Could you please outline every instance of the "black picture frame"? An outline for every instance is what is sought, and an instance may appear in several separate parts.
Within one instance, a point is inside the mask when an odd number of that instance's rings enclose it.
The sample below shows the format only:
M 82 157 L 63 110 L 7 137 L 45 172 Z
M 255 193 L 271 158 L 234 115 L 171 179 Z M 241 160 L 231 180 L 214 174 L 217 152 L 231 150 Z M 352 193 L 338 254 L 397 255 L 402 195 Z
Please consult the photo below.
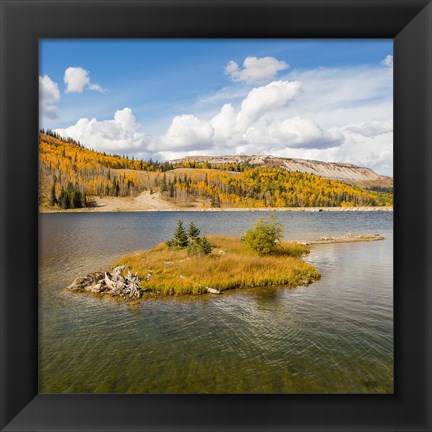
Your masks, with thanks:
M 365 431 L 431 431 L 431 425 L 431 139 L 432 6 L 429 0 L 276 0 L 189 1 L 179 0 L 139 1 L 64 0 L 50 1 L 28 0 L 1 0 L 1 154 L 1 205 L 0 210 L 1 238 L 1 412 L 0 427 L 2 431 L 184 431 L 259 431 L 263 430 L 312 431 L 346 430 Z M 395 272 L 395 393 L 391 395 L 60 395 L 38 394 L 38 135 L 38 38 L 104 38 L 126 38 L 155 37 L 168 38 L 251 38 L 394 38 L 394 166 L 395 194 L 394 222 Z

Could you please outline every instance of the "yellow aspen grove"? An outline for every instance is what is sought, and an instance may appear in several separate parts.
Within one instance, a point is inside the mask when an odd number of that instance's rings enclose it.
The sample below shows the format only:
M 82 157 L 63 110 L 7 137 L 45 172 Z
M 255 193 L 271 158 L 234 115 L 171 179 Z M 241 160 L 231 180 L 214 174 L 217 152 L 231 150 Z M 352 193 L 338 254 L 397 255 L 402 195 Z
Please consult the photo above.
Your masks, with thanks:
M 208 162 L 200 163 L 188 160 L 176 164 L 137 160 L 126 156 L 114 155 L 99 152 L 83 147 L 80 143 L 69 138 L 62 138 L 54 132 L 40 133 L 39 152 L 40 203 L 42 206 L 67 208 L 91 205 L 91 196 L 104 196 L 127 197 L 134 196 L 146 191 L 157 192 L 166 200 L 177 204 L 186 205 L 193 202 L 198 202 L 207 207 L 259 208 L 270 207 L 323 207 L 390 206 L 394 203 L 392 193 L 378 190 L 368 190 L 339 181 L 299 172 L 291 172 L 277 166 L 251 166 L 245 163 L 212 164 Z

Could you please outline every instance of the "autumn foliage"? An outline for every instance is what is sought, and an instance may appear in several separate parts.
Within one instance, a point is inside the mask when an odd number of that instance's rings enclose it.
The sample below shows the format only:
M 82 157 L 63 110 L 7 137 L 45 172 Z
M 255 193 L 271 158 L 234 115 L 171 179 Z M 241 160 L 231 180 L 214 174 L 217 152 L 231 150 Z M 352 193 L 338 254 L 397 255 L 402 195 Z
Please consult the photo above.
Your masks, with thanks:
M 154 185 L 156 174 L 170 167 L 169 166 L 151 161 L 146 162 L 116 155 L 111 155 L 91 150 L 81 146 L 78 142 L 71 140 L 67 141 L 56 136 L 40 133 L 39 139 L 39 163 L 40 201 L 41 205 L 56 205 L 62 208 L 72 208 L 68 206 L 62 206 L 63 198 L 62 191 L 74 190 L 74 194 L 80 194 L 87 197 L 80 207 L 91 204 L 90 196 L 128 196 L 140 193 Z
M 228 164 L 214 165 L 189 161 L 176 165 L 166 162 L 145 161 L 118 155 L 112 155 L 95 151 L 84 147 L 79 142 L 69 139 L 63 139 L 50 130 L 40 134 L 39 153 L 40 205 L 46 207 L 77 208 L 91 205 L 93 196 L 112 196 L 121 197 L 134 196 L 148 189 L 150 193 L 158 192 L 167 200 L 179 205 L 187 205 L 193 202 L 199 202 L 205 207 L 215 208 L 224 207 L 237 208 L 296 207 L 373 206 L 389 206 L 393 204 L 393 195 L 387 192 L 367 190 L 338 181 L 324 178 L 316 175 L 297 172 L 289 172 L 280 167 L 262 166 L 250 166 L 246 164 Z

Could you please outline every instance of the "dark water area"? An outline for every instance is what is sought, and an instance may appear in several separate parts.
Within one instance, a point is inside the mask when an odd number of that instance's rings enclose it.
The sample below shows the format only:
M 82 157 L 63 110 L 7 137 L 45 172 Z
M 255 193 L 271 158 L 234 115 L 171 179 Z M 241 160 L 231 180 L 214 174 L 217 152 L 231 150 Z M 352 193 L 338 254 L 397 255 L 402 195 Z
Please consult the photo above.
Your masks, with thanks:
M 169 238 L 179 217 L 186 223 L 193 221 L 206 234 L 242 235 L 264 212 L 145 212 L 141 213 L 102 213 L 40 214 L 39 337 L 40 393 L 393 393 L 393 213 L 387 212 L 277 213 L 285 228 L 285 238 L 289 240 L 309 240 L 346 234 L 382 234 L 386 240 L 367 243 L 316 245 L 305 259 L 317 267 L 322 275 L 321 280 L 307 287 L 234 290 L 223 295 L 151 300 L 132 305 L 119 301 L 65 291 L 74 278 L 84 273 L 106 268 L 123 255 L 138 249 L 148 249 Z

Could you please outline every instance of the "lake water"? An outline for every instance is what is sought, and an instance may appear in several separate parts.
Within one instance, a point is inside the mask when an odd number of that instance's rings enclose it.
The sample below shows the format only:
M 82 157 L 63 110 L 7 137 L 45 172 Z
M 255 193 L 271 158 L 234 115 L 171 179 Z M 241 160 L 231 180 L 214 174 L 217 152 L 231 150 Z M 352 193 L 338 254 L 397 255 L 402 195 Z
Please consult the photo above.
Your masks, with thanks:
M 133 250 L 150 248 L 170 237 L 178 219 L 194 222 L 206 234 L 242 235 L 259 217 L 266 216 L 261 212 L 146 212 L 142 213 L 84 213 L 40 215 L 39 335 L 40 393 L 343 393 L 393 393 L 393 214 L 389 212 L 277 213 L 285 228 L 285 239 L 304 240 L 344 234 L 382 234 L 386 240 L 367 243 L 316 245 L 306 260 L 319 268 L 323 279 L 307 287 L 236 290 L 221 295 L 144 301 L 136 305 L 64 291 L 74 278 L 85 273 L 106 268 L 121 256 Z

